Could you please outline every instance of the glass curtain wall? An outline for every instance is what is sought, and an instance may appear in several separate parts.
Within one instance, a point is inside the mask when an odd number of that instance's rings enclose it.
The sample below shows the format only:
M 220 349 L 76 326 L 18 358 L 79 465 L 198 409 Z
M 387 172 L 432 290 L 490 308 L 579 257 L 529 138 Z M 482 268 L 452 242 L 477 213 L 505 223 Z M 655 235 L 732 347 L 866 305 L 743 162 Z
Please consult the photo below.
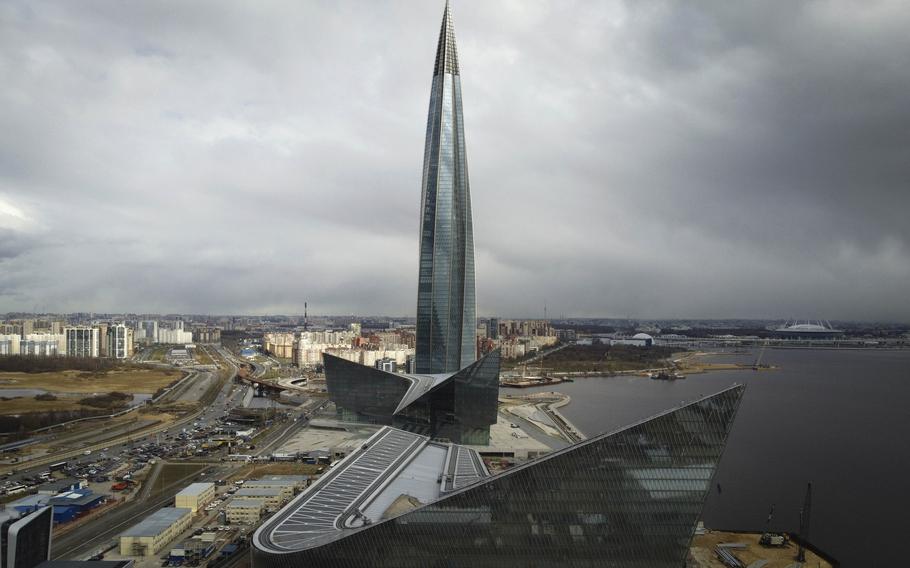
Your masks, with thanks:
M 743 393 L 743 386 L 738 386 L 616 432 L 602 435 L 470 486 L 419 509 L 339 537 L 320 546 L 286 554 L 270 554 L 254 550 L 254 568 L 288 568 L 305 565 L 332 567 L 421 567 L 472 568 L 547 567 L 678 568 L 685 566 L 686 556 Z

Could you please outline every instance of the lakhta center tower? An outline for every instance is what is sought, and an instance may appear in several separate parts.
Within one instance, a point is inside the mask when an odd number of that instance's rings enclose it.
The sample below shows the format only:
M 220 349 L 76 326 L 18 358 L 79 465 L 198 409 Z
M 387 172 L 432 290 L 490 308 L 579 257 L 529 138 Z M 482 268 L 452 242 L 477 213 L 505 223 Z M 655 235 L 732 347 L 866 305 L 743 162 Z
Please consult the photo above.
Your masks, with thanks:
M 473 227 L 462 111 L 460 73 L 450 5 L 446 2 L 436 55 L 429 107 L 423 165 L 416 340 L 416 372 L 430 374 L 455 372 L 473 363 L 476 358 L 476 326 Z
M 463 128 L 460 78 L 450 6 L 446 3 L 437 50 L 432 83 L 423 167 L 417 322 L 414 372 L 407 374 L 374 369 L 327 353 L 323 355 L 327 392 L 341 420 L 390 425 L 414 433 L 458 443 L 485 445 L 489 443 L 491 425 L 497 423 L 500 361 L 500 351 L 494 350 L 478 360 L 476 356 L 476 327 L 473 228 Z

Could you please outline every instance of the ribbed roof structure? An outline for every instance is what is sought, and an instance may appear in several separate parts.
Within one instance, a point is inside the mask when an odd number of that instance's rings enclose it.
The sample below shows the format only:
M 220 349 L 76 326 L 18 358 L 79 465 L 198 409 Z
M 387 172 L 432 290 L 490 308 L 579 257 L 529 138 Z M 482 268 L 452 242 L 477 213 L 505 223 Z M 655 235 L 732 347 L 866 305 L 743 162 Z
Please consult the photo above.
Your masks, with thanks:
M 449 2 L 447 0 L 446 4 L 439 37 L 434 72 L 434 77 L 440 74 L 452 74 L 456 75 L 460 74 L 457 53 L 454 30 L 454 25 Z

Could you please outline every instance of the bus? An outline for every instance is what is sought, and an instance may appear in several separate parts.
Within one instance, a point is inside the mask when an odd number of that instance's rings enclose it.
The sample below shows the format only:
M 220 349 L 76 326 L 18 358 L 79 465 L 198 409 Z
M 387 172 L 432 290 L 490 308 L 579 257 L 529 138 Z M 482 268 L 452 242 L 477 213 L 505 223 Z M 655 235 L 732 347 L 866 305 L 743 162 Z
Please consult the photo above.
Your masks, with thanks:
M 50 465 L 48 469 L 52 472 L 65 470 L 64 469 L 67 467 L 68 463 L 67 461 L 62 461 Z

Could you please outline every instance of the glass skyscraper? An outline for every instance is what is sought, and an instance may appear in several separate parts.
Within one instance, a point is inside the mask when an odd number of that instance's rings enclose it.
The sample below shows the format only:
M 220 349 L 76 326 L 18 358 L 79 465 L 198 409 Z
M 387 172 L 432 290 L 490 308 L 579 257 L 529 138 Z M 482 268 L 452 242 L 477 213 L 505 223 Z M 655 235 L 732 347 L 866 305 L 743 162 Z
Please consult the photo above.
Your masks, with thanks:
M 428 567 L 465 568 L 557 567 L 678 568 L 683 566 L 745 388 L 739 385 L 619 430 L 603 434 L 454 491 L 430 503 L 401 514 L 384 515 L 375 522 L 353 524 L 345 519 L 357 517 L 363 505 L 353 502 L 351 513 L 330 512 L 335 524 L 320 528 L 317 537 L 294 539 L 290 533 L 314 529 L 281 522 L 298 505 L 294 502 L 261 527 L 254 538 L 253 564 L 255 568 L 292 568 L 298 566 L 420 568 Z
M 327 390 L 341 418 L 390 425 L 436 438 L 467 444 L 488 444 L 491 425 L 496 423 L 500 362 L 500 354 L 496 350 L 477 361 L 473 227 L 463 128 L 460 78 L 451 11 L 447 1 L 442 22 L 435 62 L 427 124 L 422 184 L 421 224 L 415 360 L 415 373 L 406 375 L 384 372 L 348 362 L 328 354 L 324 355 Z
M 454 372 L 474 362 L 476 358 L 476 327 L 473 225 L 463 125 L 460 74 L 451 11 L 447 1 L 440 31 L 432 84 L 426 133 L 422 188 L 418 295 L 415 362 L 417 373 L 428 374 Z

